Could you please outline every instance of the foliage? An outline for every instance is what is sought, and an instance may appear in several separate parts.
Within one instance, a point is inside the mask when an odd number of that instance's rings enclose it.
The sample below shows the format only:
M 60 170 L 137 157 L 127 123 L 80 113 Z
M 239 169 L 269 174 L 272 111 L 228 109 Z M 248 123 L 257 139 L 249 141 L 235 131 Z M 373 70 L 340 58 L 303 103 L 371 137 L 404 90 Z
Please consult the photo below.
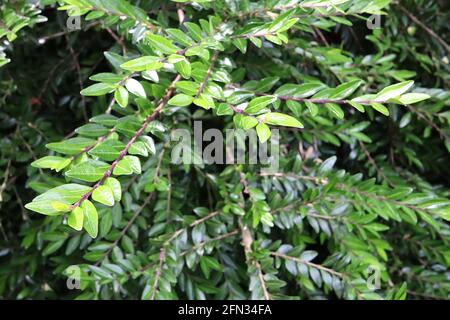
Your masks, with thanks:
M 5 176 L 0 187 L 0 298 L 121 299 L 364 299 L 449 298 L 450 231 L 449 168 L 450 137 L 449 48 L 441 34 L 450 34 L 448 5 L 439 1 L 339 0 L 266 0 L 171 1 L 79 0 L 43 1 L 38 4 L 8 0 L 1 5 L 0 38 L 4 37 L 9 59 L 0 57 L 1 72 L 0 129 L 0 171 Z M 176 129 L 186 129 L 194 137 L 194 122 L 201 120 L 204 128 L 255 130 L 261 143 L 280 134 L 278 171 L 266 171 L 264 164 L 175 164 L 172 158 L 178 142 L 173 139 Z M 81 19 L 82 31 L 65 30 L 67 16 Z M 382 27 L 371 30 L 365 25 L 372 15 L 382 15 Z M 77 274 L 81 288 L 73 290 L 67 285 Z M 26 25 L 35 28 L 20 33 Z

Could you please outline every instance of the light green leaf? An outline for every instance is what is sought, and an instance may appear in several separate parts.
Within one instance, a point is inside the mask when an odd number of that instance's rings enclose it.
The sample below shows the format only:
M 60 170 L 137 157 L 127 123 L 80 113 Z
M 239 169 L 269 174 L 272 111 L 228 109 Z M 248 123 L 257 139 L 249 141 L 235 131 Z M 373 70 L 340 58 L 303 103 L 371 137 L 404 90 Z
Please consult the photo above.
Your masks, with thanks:
M 267 141 L 270 137 L 271 135 L 271 131 L 269 127 L 265 124 L 263 123 L 259 123 L 256 127 L 256 131 L 259 139 L 261 143 L 263 143 Z
M 383 105 L 379 103 L 371 103 L 371 106 L 377 111 L 381 113 L 386 116 L 389 116 L 389 112 L 388 108 Z
M 114 175 L 129 175 L 134 173 L 139 174 L 141 173 L 141 165 L 138 157 L 132 156 L 126 156 L 120 161 L 119 161 L 113 172 Z
M 363 82 L 363 81 L 359 80 L 356 80 L 345 83 L 344 83 L 335 88 L 333 92 L 330 97 L 330 99 L 334 99 L 339 100 L 347 98 L 349 96 L 354 93 Z
M 293 117 L 291 116 L 280 113 L 274 113 L 276 112 L 271 113 L 268 113 L 258 117 L 264 121 L 264 122 L 272 125 L 285 126 L 290 127 L 303 128 L 303 124 Z
M 74 166 L 69 170 L 65 174 L 67 177 L 84 181 L 89 182 L 95 182 L 101 179 L 105 173 L 109 168 L 109 164 L 101 161 L 95 160 L 88 160 L 86 161 Z
M 139 72 L 140 71 L 151 71 L 158 70 L 163 67 L 163 63 L 161 62 L 159 57 L 153 56 L 144 56 L 128 61 L 120 66 L 122 69 Z
M 386 87 L 375 96 L 375 100 L 378 101 L 387 101 L 392 98 L 395 98 L 401 95 L 407 91 L 414 85 L 414 81 L 410 80 Z
M 194 99 L 194 98 L 188 95 L 184 94 L 177 94 L 168 101 L 168 104 L 181 107 L 190 105 Z
M 172 41 L 169 40 L 161 36 L 154 34 L 150 34 L 146 37 L 150 42 L 152 46 L 163 53 L 167 54 L 171 54 L 176 53 L 179 49 L 175 46 L 173 45 Z
M 79 153 L 85 148 L 92 145 L 97 141 L 95 140 L 82 137 L 76 137 L 78 138 L 73 138 L 65 140 L 61 142 L 51 143 L 47 144 L 46 147 L 51 150 L 54 151 L 64 154 L 71 155 L 75 155 Z
M 46 156 L 31 163 L 31 166 L 38 168 L 55 170 L 58 172 L 66 167 L 71 163 L 71 159 L 70 158 L 66 158 L 55 156 Z
M 112 177 L 106 179 L 105 184 L 107 186 L 112 190 L 113 196 L 115 201 L 121 201 L 122 195 L 122 191 L 120 182 L 116 179 Z
M 430 98 L 431 97 L 427 94 L 419 93 L 406 93 L 408 94 L 401 95 L 399 99 L 398 99 L 400 103 L 405 104 L 403 105 L 413 104 Z
M 129 98 L 129 94 L 127 90 L 124 87 L 120 86 L 120 88 L 119 86 L 115 92 L 115 96 L 114 94 L 115 99 L 119 105 L 120 106 L 123 108 L 126 108 L 128 104 Z
M 142 98 L 146 98 L 146 94 L 144 89 L 140 82 L 132 78 L 130 78 L 125 82 L 125 86 L 128 91 L 133 94 L 137 96 Z
M 116 89 L 117 85 L 109 83 L 96 83 L 84 89 L 80 92 L 81 95 L 88 96 L 101 96 L 112 92 Z
M 84 215 L 83 210 L 79 207 L 77 207 L 69 214 L 68 219 L 68 225 L 74 229 L 78 231 L 81 231 L 83 226 Z
M 245 112 L 251 114 L 256 114 L 261 111 L 268 105 L 276 101 L 278 97 L 272 96 L 260 96 L 262 97 L 253 98 L 255 99 L 251 100 L 247 107 L 245 108 Z
M 334 116 L 339 119 L 343 119 L 344 117 L 344 112 L 341 107 L 337 104 L 333 103 L 326 103 L 325 106 Z
M 256 118 L 249 116 L 244 116 L 241 121 L 241 124 L 244 129 L 245 130 L 249 130 L 249 129 L 254 127 L 258 124 L 258 120 Z
M 98 213 L 95 207 L 89 200 L 84 200 L 81 205 L 81 210 L 82 208 L 84 218 L 83 219 L 83 224 L 84 228 L 92 238 L 96 238 L 98 234 Z
M 191 73 L 192 71 L 190 62 L 186 59 L 184 59 L 174 64 L 176 71 L 178 71 L 183 78 L 188 79 L 191 77 Z
M 106 185 L 101 185 L 94 190 L 92 194 L 92 199 L 98 202 L 107 206 L 113 206 L 114 204 L 114 196 L 112 191 L 110 187 Z

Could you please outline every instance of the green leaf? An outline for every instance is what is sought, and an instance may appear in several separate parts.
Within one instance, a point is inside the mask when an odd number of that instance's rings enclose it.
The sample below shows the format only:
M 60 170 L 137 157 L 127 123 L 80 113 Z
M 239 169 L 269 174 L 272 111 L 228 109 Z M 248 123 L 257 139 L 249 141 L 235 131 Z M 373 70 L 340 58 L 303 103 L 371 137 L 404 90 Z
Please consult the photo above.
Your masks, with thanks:
M 349 104 L 360 112 L 364 113 L 365 111 L 365 110 L 364 106 L 357 102 L 353 101 L 348 101 Z
M 399 99 L 398 99 L 401 104 L 405 105 L 412 104 L 425 100 L 429 99 L 430 97 L 429 95 L 421 93 L 406 93 L 408 94 L 401 95 Z
M 88 137 L 92 137 L 96 138 L 105 135 L 106 135 L 109 131 L 110 130 L 102 125 L 93 123 L 89 123 L 82 126 L 76 129 L 75 132 L 80 135 Z
M 335 88 L 333 92 L 329 98 L 339 100 L 347 98 L 349 96 L 354 93 L 363 82 L 363 81 L 359 80 L 356 80 L 345 83 L 344 83 Z
M 137 96 L 142 98 L 146 98 L 146 94 L 144 89 L 140 82 L 132 78 L 130 78 L 125 82 L 125 86 L 128 91 L 133 94 Z
M 153 155 L 154 154 L 156 153 L 156 149 L 154 141 L 150 136 L 144 136 L 146 135 L 139 137 L 139 140 L 143 142 L 149 153 Z
M 139 72 L 142 71 L 152 71 L 161 69 L 163 67 L 163 63 L 161 62 L 159 57 L 153 56 L 142 56 L 144 57 L 139 57 L 139 58 L 128 61 L 120 66 L 121 68 L 126 70 Z
M 262 143 L 266 142 L 270 137 L 271 136 L 271 132 L 269 127 L 267 125 L 263 123 L 259 123 L 256 127 L 257 134 L 260 141 Z
M 84 218 L 82 219 L 84 220 L 83 224 L 84 228 L 92 238 L 96 238 L 98 234 L 98 213 L 94 205 L 88 200 L 84 200 L 81 205 L 81 210 L 82 208 Z
M 172 41 L 169 40 L 161 36 L 154 34 L 150 34 L 146 37 L 150 42 L 152 46 L 163 53 L 167 54 L 171 54 L 176 53 L 179 49 L 175 46 L 173 45 Z
M 386 87 L 375 96 L 375 100 L 378 101 L 387 101 L 392 98 L 395 98 L 401 95 L 407 91 L 414 85 L 414 81 L 410 80 Z
M 54 151 L 64 154 L 71 155 L 75 155 L 79 153 L 85 148 L 92 145 L 97 141 L 95 140 L 82 137 L 78 137 L 76 138 L 72 138 L 61 142 L 51 143 L 47 144 L 46 147 L 51 150 Z
M 177 94 L 168 101 L 168 104 L 181 107 L 190 105 L 193 102 L 194 98 L 188 95 L 184 94 Z
M 84 89 L 80 92 L 81 95 L 86 96 L 101 96 L 112 92 L 116 89 L 117 85 L 109 83 L 96 83 Z
M 175 41 L 185 46 L 191 46 L 194 42 L 186 33 L 178 29 L 169 28 L 169 29 L 164 30 L 173 37 Z
M 219 271 L 223 270 L 219 262 L 214 258 L 206 256 L 202 256 L 200 259 L 200 266 L 202 271 L 206 278 L 209 278 L 210 276 L 210 271 L 213 269 Z
M 119 156 L 120 152 L 124 149 L 125 145 L 125 144 L 117 140 L 109 139 L 108 139 L 103 142 L 99 144 L 89 151 L 88 154 L 95 156 L 107 161 L 113 161 Z
M 278 96 L 285 96 L 297 98 L 305 98 L 310 97 L 325 87 L 325 85 L 321 83 L 306 83 L 301 85 L 291 84 L 284 84 L 274 92 Z
M 174 64 L 175 68 L 183 78 L 188 79 L 191 77 L 191 71 L 192 73 L 191 66 L 191 65 L 187 59 L 184 59 Z
M 268 105 L 276 101 L 278 97 L 272 96 L 260 96 L 262 97 L 253 98 L 255 99 L 251 100 L 247 107 L 245 108 L 245 112 L 251 114 L 256 114 L 262 110 Z
M 204 94 L 200 94 L 200 96 L 199 97 L 194 99 L 193 102 L 194 104 L 203 108 L 207 110 L 215 107 L 215 105 L 214 101 L 211 96 Z
M 107 206 L 113 206 L 114 204 L 114 196 L 112 191 L 110 187 L 106 185 L 101 185 L 94 190 L 92 194 L 92 199 L 98 202 Z
M 241 124 L 244 129 L 245 130 L 249 130 L 249 129 L 254 127 L 258 124 L 258 120 L 256 118 L 249 116 L 244 116 L 241 121 Z
M 141 165 L 138 157 L 132 156 L 126 156 L 120 161 L 119 161 L 113 172 L 114 175 L 129 175 L 134 173 L 139 174 L 141 173 Z
M 66 158 L 55 156 L 46 156 L 31 163 L 31 166 L 38 168 L 55 170 L 58 172 L 65 168 L 66 167 L 71 163 L 71 159 L 70 158 Z
M 218 116 L 229 115 L 233 115 L 234 113 L 234 112 L 230 106 L 228 104 L 224 103 L 220 103 L 217 107 L 216 109 L 216 113 Z
M 57 210 L 52 206 L 52 202 L 58 202 L 68 204 L 72 204 L 79 200 L 82 196 L 91 190 L 92 188 L 87 186 L 76 184 L 66 184 L 61 186 L 53 188 L 38 196 L 34 198 L 32 202 L 25 205 L 26 208 L 33 211 L 46 215 L 59 215 L 63 213 Z
M 247 39 L 243 38 L 235 38 L 237 39 L 233 39 L 232 42 L 241 52 L 241 53 L 245 54 L 247 50 Z
M 74 166 L 69 170 L 65 174 L 67 177 L 84 181 L 89 182 L 95 182 L 101 179 L 110 166 L 109 164 L 101 161 L 95 160 L 88 160 L 86 161 Z
M 148 156 L 148 150 L 146 147 L 144 142 L 138 141 L 134 143 L 133 143 L 129 149 L 128 153 L 134 155 L 140 155 L 146 157 Z
M 78 231 L 81 231 L 83 226 L 84 215 L 83 210 L 79 207 L 77 207 L 69 214 L 68 219 L 68 225 L 74 229 Z
M 279 113 L 268 113 L 258 117 L 263 120 L 263 122 L 273 125 L 284 126 L 290 127 L 303 128 L 303 124 L 293 117 L 291 116 Z
M 305 101 L 305 104 L 307 107 L 312 116 L 316 116 L 317 115 L 319 110 L 317 105 L 309 101 Z
M 201 84 L 190 81 L 178 81 L 176 85 L 176 88 L 180 90 L 182 92 L 188 95 L 194 96 L 198 92 L 200 85 Z
M 389 112 L 388 108 L 383 105 L 379 103 L 371 103 L 371 106 L 377 111 L 381 113 L 386 116 L 389 116 Z
M 115 96 L 114 94 L 115 99 L 119 105 L 120 106 L 123 108 L 126 108 L 128 104 L 129 98 L 129 96 L 128 92 L 124 87 L 120 86 L 120 88 L 119 86 L 115 92 Z
M 122 81 L 123 77 L 119 75 L 112 73 L 100 73 L 89 77 L 90 80 L 98 82 L 111 83 L 117 83 L 121 81 Z
M 326 103 L 325 106 L 335 117 L 339 119 L 343 119 L 344 117 L 344 112 L 340 106 L 334 103 Z
M 115 201 L 121 201 L 122 195 L 121 185 L 119 181 L 116 179 L 112 177 L 106 179 L 105 184 L 107 186 L 110 188 L 113 194 L 113 197 Z

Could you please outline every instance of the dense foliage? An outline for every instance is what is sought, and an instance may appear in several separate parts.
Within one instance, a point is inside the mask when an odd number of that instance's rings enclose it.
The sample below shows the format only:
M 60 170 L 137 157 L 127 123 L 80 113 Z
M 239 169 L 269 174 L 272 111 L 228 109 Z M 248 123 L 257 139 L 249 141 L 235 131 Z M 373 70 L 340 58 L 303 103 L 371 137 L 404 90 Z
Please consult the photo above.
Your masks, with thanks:
M 123 0 L 4 0 L 0 5 L 0 298 L 117 299 L 443 299 L 450 298 L 450 230 L 449 169 L 450 135 L 450 47 L 446 40 L 450 35 L 450 5 L 444 1 L 412 0 L 216 0 L 129 1 Z M 184 163 L 173 161 L 181 142 L 173 137 L 182 129 L 194 138 L 196 121 L 201 121 L 203 129 L 220 129 L 208 141 L 231 128 L 256 133 L 259 142 L 275 145 L 271 159 L 279 162 L 276 170 L 267 170 L 267 164 L 202 162 Z M 190 157 L 198 146 L 190 145 L 181 154 Z M 245 137 L 236 136 L 236 145 L 245 145 Z

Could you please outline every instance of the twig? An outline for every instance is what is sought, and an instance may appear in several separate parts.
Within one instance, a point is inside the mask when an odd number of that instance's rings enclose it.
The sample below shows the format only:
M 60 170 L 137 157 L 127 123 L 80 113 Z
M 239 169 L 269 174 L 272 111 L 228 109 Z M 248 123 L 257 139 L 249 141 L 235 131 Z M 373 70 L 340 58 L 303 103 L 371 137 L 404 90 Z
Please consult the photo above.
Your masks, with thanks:
M 419 26 L 423 29 L 431 36 L 434 38 L 450 53 L 450 45 L 448 44 L 438 35 L 431 29 L 429 28 L 416 17 L 404 7 L 401 4 L 397 3 L 397 4 L 402 11 L 413 21 Z

